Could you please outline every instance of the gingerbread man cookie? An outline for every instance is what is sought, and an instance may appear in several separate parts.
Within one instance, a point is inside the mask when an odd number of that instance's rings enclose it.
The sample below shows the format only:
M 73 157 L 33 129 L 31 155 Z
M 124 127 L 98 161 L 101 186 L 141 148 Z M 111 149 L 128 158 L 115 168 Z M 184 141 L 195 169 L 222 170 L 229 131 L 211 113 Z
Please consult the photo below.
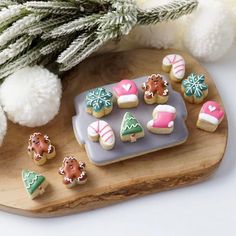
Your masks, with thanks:
M 56 153 L 55 148 L 51 143 L 51 142 L 48 136 L 42 134 L 38 132 L 33 134 L 32 134 L 29 139 L 28 149 L 28 153 L 30 157 L 34 160 L 35 164 L 39 165 L 43 165 L 48 160 L 46 159 L 51 159 L 55 157 Z
M 147 104 L 153 104 L 157 103 L 162 104 L 167 102 L 168 100 L 168 94 L 169 94 L 167 86 L 168 86 L 168 82 L 165 80 L 164 80 L 162 75 L 158 74 L 154 74 L 150 76 L 149 76 L 146 82 L 144 84 L 143 82 L 142 88 L 144 92 L 144 99 Z
M 76 161 L 78 160 L 74 157 L 72 156 L 68 156 L 64 158 L 62 167 L 59 170 L 59 174 L 64 176 L 63 181 L 67 188 L 71 188 L 79 184 L 84 184 L 87 180 L 87 175 L 85 169 L 85 163 L 81 161 Z

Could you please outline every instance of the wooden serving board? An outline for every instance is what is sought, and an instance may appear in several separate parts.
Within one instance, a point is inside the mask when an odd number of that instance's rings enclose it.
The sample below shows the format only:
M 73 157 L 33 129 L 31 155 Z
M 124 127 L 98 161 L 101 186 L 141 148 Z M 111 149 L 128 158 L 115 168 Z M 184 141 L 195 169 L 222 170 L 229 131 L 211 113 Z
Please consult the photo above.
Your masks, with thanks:
M 223 157 L 226 148 L 228 129 L 226 117 L 215 133 L 208 133 L 197 129 L 195 125 L 201 105 L 186 104 L 188 112 L 188 117 L 186 123 L 190 133 L 187 142 L 179 146 L 155 152 L 117 163 L 102 167 L 98 167 L 90 163 L 87 158 L 86 153 L 78 144 L 74 136 L 71 118 L 75 114 L 73 100 L 76 95 L 88 89 L 110 83 L 118 82 L 122 79 L 131 79 L 153 73 L 163 73 L 161 69 L 162 58 L 167 54 L 176 52 L 183 55 L 187 64 L 187 74 L 193 72 L 206 74 L 209 91 L 208 99 L 217 101 L 221 103 L 221 99 L 212 79 L 200 63 L 187 54 L 173 50 L 155 50 L 142 49 L 131 51 L 101 55 L 89 59 L 80 64 L 76 69 L 66 74 L 62 84 L 64 90 L 61 108 L 59 115 L 47 125 L 36 129 L 27 128 L 8 122 L 8 131 L 3 145 L 0 149 L 0 209 L 10 212 L 31 216 L 46 217 L 69 214 L 96 208 L 137 196 L 192 184 L 206 179 L 219 165 Z M 43 166 L 35 166 L 32 160 L 27 155 L 27 143 L 29 135 L 35 131 L 40 131 L 49 135 L 57 150 L 56 158 L 48 162 Z M 89 179 L 86 185 L 71 189 L 66 189 L 62 182 L 61 176 L 57 173 L 65 155 L 74 155 L 79 159 L 86 162 Z M 21 169 L 30 169 L 41 173 L 46 176 L 50 184 L 44 195 L 35 200 L 29 200 L 21 179 Z M 180 91 L 180 84 L 172 84 L 175 90 Z

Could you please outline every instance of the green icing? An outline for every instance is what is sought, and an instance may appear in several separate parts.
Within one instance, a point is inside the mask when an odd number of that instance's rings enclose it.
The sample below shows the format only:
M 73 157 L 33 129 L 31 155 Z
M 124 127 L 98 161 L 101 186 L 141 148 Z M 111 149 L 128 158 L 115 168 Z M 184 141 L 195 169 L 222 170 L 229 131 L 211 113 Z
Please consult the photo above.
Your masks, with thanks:
M 45 177 L 35 172 L 27 170 L 23 170 L 22 173 L 22 177 L 25 187 L 30 194 L 33 194 L 36 189 L 45 181 Z
M 141 125 L 138 121 L 130 112 L 126 112 L 123 118 L 122 124 L 121 127 L 121 134 L 122 136 L 131 134 L 138 133 L 143 131 L 143 129 Z
M 194 96 L 198 98 L 201 98 L 203 95 L 203 91 L 207 90 L 208 88 L 207 84 L 203 81 L 205 81 L 205 79 L 204 75 L 197 75 L 193 73 L 189 75 L 188 78 L 182 81 L 182 86 L 183 86 L 185 90 L 185 94 L 188 96 Z
M 97 89 L 90 91 L 86 96 L 86 106 L 89 107 L 93 108 L 93 110 L 97 112 L 104 108 L 107 108 L 112 106 L 112 101 L 113 95 L 112 93 L 107 91 L 103 88 L 97 88 Z

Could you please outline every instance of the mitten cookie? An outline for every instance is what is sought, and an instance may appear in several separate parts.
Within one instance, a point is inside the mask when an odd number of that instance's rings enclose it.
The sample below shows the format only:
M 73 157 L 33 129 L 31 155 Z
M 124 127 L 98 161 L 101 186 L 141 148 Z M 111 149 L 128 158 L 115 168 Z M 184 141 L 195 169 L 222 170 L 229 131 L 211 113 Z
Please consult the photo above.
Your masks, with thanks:
M 181 89 L 184 95 L 185 100 L 186 100 L 191 103 L 196 103 L 196 104 L 200 103 L 207 97 L 208 93 L 208 87 L 206 83 L 205 84 L 205 79 L 204 75 L 198 75 L 193 73 L 189 75 L 187 79 L 183 80 L 182 83 Z
M 158 134 L 169 134 L 173 132 L 174 127 L 174 123 L 176 116 L 176 111 L 175 107 L 168 105 L 158 105 L 153 111 L 153 120 L 151 120 L 147 123 L 147 127 L 150 132 Z
M 185 62 L 182 56 L 181 56 L 177 54 L 171 54 L 166 56 L 165 56 L 162 63 L 162 68 L 165 72 L 169 73 L 170 71 L 170 76 L 171 80 L 175 81 L 176 82 L 181 82 L 185 75 Z
M 197 127 L 203 130 L 210 132 L 214 132 L 217 128 L 223 119 L 225 114 L 224 110 L 221 107 L 217 102 L 211 101 L 206 101 L 208 102 L 204 103 L 201 109 L 199 114 L 197 123 Z
M 144 130 L 140 123 L 138 121 L 130 112 L 126 112 L 124 115 L 121 126 L 120 135 L 121 140 L 125 142 L 127 141 L 132 142 L 136 142 L 137 139 L 144 137 Z
M 28 148 L 28 155 L 34 160 L 35 164 L 39 165 L 43 165 L 47 160 L 47 159 L 51 159 L 55 157 L 56 153 L 55 148 L 51 143 L 51 142 L 48 136 L 42 134 L 38 132 L 33 134 L 32 134 L 29 139 Z
M 162 75 L 156 74 L 152 74 L 154 75 L 149 76 L 146 82 L 143 83 L 142 88 L 144 92 L 144 99 L 147 104 L 153 104 L 157 103 L 162 104 L 167 102 L 168 100 L 168 90 L 167 85 L 168 87 L 168 82 L 165 80 L 164 80 Z
M 119 108 L 132 108 L 138 106 L 138 89 L 136 85 L 133 81 L 129 80 L 122 80 L 114 87 L 113 88 L 114 93 L 116 97 Z
M 72 156 L 69 156 L 64 158 L 62 167 L 59 170 L 59 174 L 64 176 L 63 178 L 63 182 L 66 186 L 67 188 L 71 188 L 79 184 L 84 184 L 87 180 L 87 175 L 85 169 L 85 163 L 81 161 L 77 161 L 77 159 L 76 158 Z
M 115 144 L 115 138 L 114 133 L 110 125 L 106 122 L 102 120 L 99 120 L 94 122 L 89 125 L 87 131 L 89 139 L 95 142 L 99 141 L 101 145 L 105 150 L 109 150 L 113 148 Z
M 33 199 L 40 195 L 42 195 L 45 191 L 45 190 L 48 185 L 48 184 L 45 177 L 40 174 L 36 173 L 37 172 L 27 170 L 23 170 L 22 173 L 22 179 L 27 192 L 30 198 Z
M 87 112 L 95 117 L 100 118 L 111 113 L 111 112 L 113 108 L 113 95 L 112 93 L 107 91 L 103 88 L 97 88 L 97 89 L 90 91 L 86 96 L 86 110 Z

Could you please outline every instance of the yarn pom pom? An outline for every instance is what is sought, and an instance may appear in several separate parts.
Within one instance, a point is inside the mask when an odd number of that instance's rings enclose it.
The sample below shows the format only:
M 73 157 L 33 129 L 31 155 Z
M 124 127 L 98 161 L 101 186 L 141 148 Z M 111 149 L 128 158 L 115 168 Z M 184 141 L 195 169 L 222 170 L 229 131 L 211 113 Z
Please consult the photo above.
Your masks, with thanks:
M 218 59 L 226 53 L 228 49 L 232 46 L 234 39 L 234 27 L 231 12 L 220 2 L 212 0 L 204 1 L 206 0 L 200 0 L 198 9 L 189 17 L 189 25 L 186 30 L 184 37 L 184 42 L 185 46 L 190 52 L 194 56 L 202 60 L 207 61 L 214 61 Z
M 31 127 L 41 126 L 47 123 L 55 117 L 59 110 L 62 90 L 61 87 L 61 82 L 56 75 L 50 72 L 46 69 L 39 66 L 34 66 L 32 67 L 26 67 L 22 69 L 17 71 L 5 79 L 3 83 L 0 88 L 0 101 L 9 119 L 15 123 L 26 126 Z
M 7 124 L 6 117 L 0 105 L 0 147 L 2 144 L 3 140 L 6 133 L 7 128 Z

